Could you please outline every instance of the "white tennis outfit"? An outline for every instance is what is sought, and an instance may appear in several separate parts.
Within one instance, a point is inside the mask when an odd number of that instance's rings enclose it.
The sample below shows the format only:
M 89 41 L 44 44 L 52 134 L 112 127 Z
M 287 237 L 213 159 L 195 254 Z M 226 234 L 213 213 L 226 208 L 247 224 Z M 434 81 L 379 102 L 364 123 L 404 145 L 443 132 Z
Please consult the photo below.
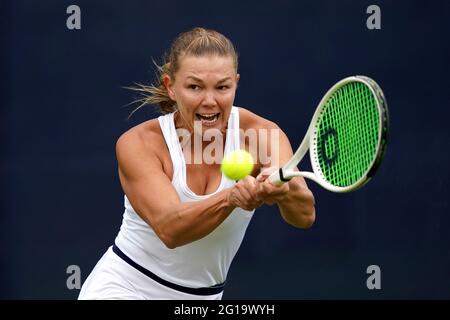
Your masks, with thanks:
M 125 210 L 121 227 L 115 241 L 115 245 L 110 247 L 97 264 L 83 285 L 78 299 L 222 299 L 223 288 L 230 265 L 243 239 L 245 232 L 254 212 L 236 208 L 217 228 L 204 238 L 173 249 L 168 249 L 158 237 L 152 228 L 137 215 L 125 195 Z M 186 184 L 186 165 L 174 123 L 174 113 L 158 117 L 159 123 L 173 163 L 173 174 L 172 183 L 182 202 L 199 201 L 232 186 L 236 183 L 223 176 L 220 185 L 214 193 L 207 195 L 196 195 Z M 224 154 L 240 149 L 239 126 L 239 109 L 233 106 L 229 119 Z

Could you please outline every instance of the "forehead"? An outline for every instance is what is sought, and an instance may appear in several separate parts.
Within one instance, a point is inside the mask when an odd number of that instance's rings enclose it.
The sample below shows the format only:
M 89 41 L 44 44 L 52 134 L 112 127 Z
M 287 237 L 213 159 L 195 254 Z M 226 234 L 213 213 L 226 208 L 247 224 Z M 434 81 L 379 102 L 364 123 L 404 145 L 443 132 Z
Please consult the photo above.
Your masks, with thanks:
M 186 77 L 190 75 L 201 76 L 229 76 L 235 73 L 234 60 L 231 56 L 226 56 L 209 55 L 205 56 L 186 56 L 181 58 L 178 72 L 177 73 L 183 77 Z

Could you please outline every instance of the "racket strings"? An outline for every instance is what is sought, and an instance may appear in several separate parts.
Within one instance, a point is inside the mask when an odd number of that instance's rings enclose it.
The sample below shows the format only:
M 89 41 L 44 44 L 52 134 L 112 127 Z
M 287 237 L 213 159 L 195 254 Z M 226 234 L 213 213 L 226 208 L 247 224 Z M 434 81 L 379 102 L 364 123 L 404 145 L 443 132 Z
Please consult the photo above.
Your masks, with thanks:
M 378 107 L 370 89 L 365 84 L 358 82 L 353 82 L 345 85 L 336 91 L 329 99 L 318 122 L 317 131 L 317 159 L 324 178 L 331 184 L 342 187 L 349 186 L 355 183 L 366 174 L 375 157 L 378 143 L 379 124 Z

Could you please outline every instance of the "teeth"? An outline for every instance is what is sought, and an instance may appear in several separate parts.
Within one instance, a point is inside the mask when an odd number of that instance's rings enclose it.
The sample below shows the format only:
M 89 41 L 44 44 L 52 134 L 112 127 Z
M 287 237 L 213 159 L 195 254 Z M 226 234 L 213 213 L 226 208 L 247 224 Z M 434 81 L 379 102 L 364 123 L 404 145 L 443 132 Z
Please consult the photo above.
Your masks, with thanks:
M 197 114 L 198 118 L 200 118 L 202 120 L 210 122 L 215 121 L 218 117 L 219 113 L 215 113 L 217 114 Z

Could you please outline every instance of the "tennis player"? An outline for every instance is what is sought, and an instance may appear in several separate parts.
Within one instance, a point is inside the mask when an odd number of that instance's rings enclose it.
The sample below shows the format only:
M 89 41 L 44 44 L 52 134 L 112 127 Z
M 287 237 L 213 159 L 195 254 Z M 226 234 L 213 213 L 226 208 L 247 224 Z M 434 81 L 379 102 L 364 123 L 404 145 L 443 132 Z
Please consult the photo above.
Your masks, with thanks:
M 178 36 L 172 44 L 163 66 L 159 67 L 159 77 L 151 86 L 141 85 L 136 89 L 146 94 L 142 104 L 159 105 L 163 115 L 133 127 L 118 139 L 116 147 L 120 181 L 124 191 L 125 210 L 121 227 L 115 241 L 98 262 L 81 289 L 79 299 L 221 299 L 230 265 L 240 245 L 255 209 L 265 203 L 277 204 L 284 221 L 299 228 L 309 228 L 315 220 L 314 197 L 302 177 L 297 177 L 279 187 L 274 186 L 266 179 L 275 169 L 289 160 L 292 155 L 292 148 L 285 134 L 273 123 L 245 109 L 233 106 L 239 76 L 237 72 L 238 60 L 234 46 L 225 36 L 215 31 L 202 28 L 195 28 Z M 200 151 L 202 160 L 210 145 L 220 143 L 222 155 L 240 149 L 250 149 L 250 142 L 241 137 L 248 130 L 280 130 L 276 148 L 268 139 L 257 137 L 258 150 L 266 150 L 273 161 L 263 162 L 254 151 L 255 167 L 253 174 L 238 182 L 229 180 L 220 172 L 220 163 L 205 161 L 195 162 Z M 221 139 L 204 139 L 208 131 L 218 133 Z M 182 139 L 180 132 L 189 133 L 193 139 Z M 198 138 L 202 141 L 198 147 L 192 142 Z

